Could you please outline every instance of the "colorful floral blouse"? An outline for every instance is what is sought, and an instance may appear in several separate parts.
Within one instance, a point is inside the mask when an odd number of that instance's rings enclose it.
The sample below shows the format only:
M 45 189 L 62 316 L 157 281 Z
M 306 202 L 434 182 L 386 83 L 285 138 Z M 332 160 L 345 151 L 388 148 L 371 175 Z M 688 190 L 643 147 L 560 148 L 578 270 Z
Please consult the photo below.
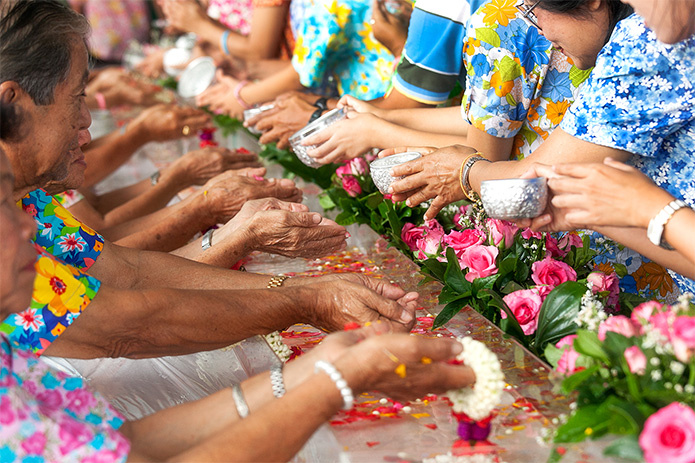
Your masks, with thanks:
M 633 15 L 619 23 L 610 40 L 599 55 L 594 72 L 582 93 L 562 122 L 561 127 L 565 132 L 589 142 L 634 153 L 630 162 L 675 197 L 683 200 L 691 207 L 695 206 L 695 88 L 695 36 L 672 46 L 660 43 L 638 15 Z M 666 283 L 667 275 L 661 270 L 656 273 L 649 272 L 654 263 L 645 263 L 639 270 L 644 278 L 636 280 L 637 286 L 651 284 L 657 288 Z M 695 282 L 671 272 L 681 290 L 695 292 Z
M 2 356 L 0 375 L 0 461 L 23 463 L 63 462 L 102 463 L 126 461 L 131 446 L 124 436 L 117 431 L 124 421 L 123 417 L 109 405 L 103 397 L 90 391 L 82 379 L 73 377 L 52 369 L 30 353 L 13 349 L 5 336 L 0 334 L 0 349 Z
M 93 230 L 80 222 L 55 199 L 43 190 L 39 189 L 31 192 L 21 200 L 21 207 L 35 219 L 38 228 L 34 241 L 51 254 L 59 258 L 66 263 L 81 269 L 88 269 L 96 260 L 103 249 L 104 239 Z
M 96 295 L 101 285 L 100 281 L 61 261 L 48 253 L 36 244 L 37 260 L 35 264 L 36 274 L 31 304 L 26 310 L 9 316 L 0 326 L 0 332 L 6 334 L 14 346 L 40 354 L 79 316 Z
M 463 117 L 478 129 L 500 138 L 515 138 L 513 148 L 512 159 L 521 159 L 533 152 L 548 136 L 562 119 L 590 72 L 578 70 L 564 54 L 553 49 L 551 43 L 523 19 L 515 6 L 517 0 L 492 0 L 471 16 L 463 49 L 463 60 L 467 75 L 466 87 L 462 106 Z
M 371 17 L 371 2 L 362 0 L 294 0 L 290 6 L 292 28 L 295 38 L 295 45 L 292 62 L 303 86 L 325 93 L 330 93 L 333 88 L 340 95 L 349 94 L 361 99 L 370 100 L 383 96 L 388 88 L 393 71 L 394 57 L 384 46 L 374 39 L 369 21 Z
M 85 199 L 85 198 L 79 191 L 75 190 L 68 190 L 64 192 L 52 196 L 65 208 L 69 208 L 81 201 Z

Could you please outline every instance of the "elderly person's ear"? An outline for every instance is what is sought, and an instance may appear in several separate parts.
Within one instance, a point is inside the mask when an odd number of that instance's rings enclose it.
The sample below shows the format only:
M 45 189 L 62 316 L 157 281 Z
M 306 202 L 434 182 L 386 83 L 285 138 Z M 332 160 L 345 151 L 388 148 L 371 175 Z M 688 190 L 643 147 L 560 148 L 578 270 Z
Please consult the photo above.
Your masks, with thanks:
M 19 87 L 15 82 L 7 81 L 0 84 L 0 139 L 7 140 L 15 140 L 21 138 L 23 134 L 20 131 L 22 115 L 22 110 L 16 102 L 19 93 L 15 90 Z

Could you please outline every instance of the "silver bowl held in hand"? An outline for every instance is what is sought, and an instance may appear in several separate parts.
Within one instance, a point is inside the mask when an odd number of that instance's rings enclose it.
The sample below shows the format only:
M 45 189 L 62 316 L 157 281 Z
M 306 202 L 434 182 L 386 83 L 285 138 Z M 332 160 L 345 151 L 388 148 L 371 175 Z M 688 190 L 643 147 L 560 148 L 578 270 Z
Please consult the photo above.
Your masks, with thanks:
M 201 57 L 192 61 L 180 75 L 177 88 L 180 96 L 188 103 L 193 104 L 195 97 L 201 94 L 216 82 L 215 78 L 216 66 L 212 57 Z
M 243 112 L 244 121 L 248 120 L 258 115 L 275 108 L 275 104 L 266 104 L 268 105 L 259 106 L 248 109 Z M 262 134 L 262 132 L 254 127 L 256 126 L 251 126 L 246 129 L 253 134 L 258 135 Z
M 302 142 L 307 138 L 321 131 L 335 123 L 346 118 L 347 112 L 347 108 L 336 108 L 326 113 L 322 116 L 295 133 L 289 139 L 290 146 L 299 159 L 306 165 L 310 167 L 317 168 L 323 165 L 315 159 L 308 155 L 308 152 L 320 145 L 302 145 Z
M 374 183 L 382 194 L 387 194 L 389 188 L 392 183 L 402 178 L 402 176 L 396 177 L 392 177 L 391 172 L 392 168 L 397 166 L 417 159 L 421 157 L 421 153 L 413 151 L 396 154 L 375 160 L 370 163 L 370 173 Z
M 489 217 L 504 220 L 511 220 L 538 217 L 544 210 L 548 201 L 547 183 L 546 178 L 538 177 L 529 179 L 521 179 L 517 178 L 511 179 L 490 180 L 482 181 L 480 195 L 485 211 Z

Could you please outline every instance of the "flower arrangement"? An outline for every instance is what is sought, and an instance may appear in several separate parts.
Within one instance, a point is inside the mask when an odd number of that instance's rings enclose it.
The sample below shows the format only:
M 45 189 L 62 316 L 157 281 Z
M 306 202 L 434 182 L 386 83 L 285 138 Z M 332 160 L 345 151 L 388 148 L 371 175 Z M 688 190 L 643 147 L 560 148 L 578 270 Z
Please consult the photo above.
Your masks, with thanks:
M 692 293 L 681 297 L 676 305 L 667 306 L 652 300 L 636 307 L 630 317 L 619 315 L 607 317 L 598 316 L 597 309 L 587 297 L 581 310 L 584 314 L 576 320 L 581 329 L 552 346 L 546 347 L 546 358 L 552 362 L 559 373 L 566 376 L 561 386 L 565 393 L 577 392 L 576 409 L 567 421 L 556 431 L 555 442 L 577 442 L 610 434 L 623 435 L 603 451 L 606 455 L 638 460 L 644 459 L 647 463 L 683 463 L 695 461 L 695 306 Z

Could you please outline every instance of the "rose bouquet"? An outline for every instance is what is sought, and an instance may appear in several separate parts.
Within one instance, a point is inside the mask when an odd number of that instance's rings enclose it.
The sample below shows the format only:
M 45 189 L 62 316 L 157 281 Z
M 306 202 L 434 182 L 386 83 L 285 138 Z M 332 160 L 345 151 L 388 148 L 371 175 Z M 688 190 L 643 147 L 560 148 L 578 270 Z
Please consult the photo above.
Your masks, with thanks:
M 617 313 L 623 308 L 630 308 L 632 301 L 626 300 L 621 304 L 617 275 L 592 272 L 592 260 L 596 253 L 589 246 L 588 237 L 581 238 L 576 232 L 557 235 L 538 233 L 528 229 L 520 229 L 513 223 L 487 217 L 479 203 L 461 205 L 453 220 L 455 226 L 448 231 L 436 219 L 418 227 L 407 223 L 402 230 L 402 239 L 422 265 L 424 274 L 445 284 L 438 301 L 445 306 L 435 320 L 434 326 L 439 327 L 448 321 L 466 305 L 472 307 L 539 356 L 543 356 L 546 345 L 576 331 L 577 326 L 574 320 L 579 312 L 581 301 L 589 286 L 591 292 L 598 297 L 608 313 Z
M 563 339 L 554 347 L 549 345 L 545 355 L 556 367 L 558 372 L 567 376 L 561 385 L 566 393 L 578 392 L 575 411 L 557 431 L 555 442 L 580 442 L 588 437 L 597 438 L 611 433 L 624 436 L 607 447 L 603 453 L 611 456 L 662 463 L 685 463 L 695 461 L 695 344 L 695 307 L 692 294 L 682 296 L 676 305 L 666 306 L 654 301 L 644 303 L 635 308 L 630 317 L 622 316 L 603 317 L 596 309 L 596 301 L 586 296 L 582 308 L 583 315 L 576 320 L 581 329 L 574 335 Z

